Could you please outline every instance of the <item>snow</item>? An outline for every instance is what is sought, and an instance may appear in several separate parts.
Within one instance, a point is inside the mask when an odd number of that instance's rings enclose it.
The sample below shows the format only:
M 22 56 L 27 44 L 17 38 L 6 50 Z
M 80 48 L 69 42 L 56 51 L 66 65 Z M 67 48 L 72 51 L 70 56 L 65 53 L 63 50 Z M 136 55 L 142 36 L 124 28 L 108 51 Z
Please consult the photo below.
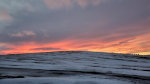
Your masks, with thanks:
M 31 78 L 17 79 L 13 80 L 15 79 L 4 79 L 0 81 L 0 84 L 13 84 L 11 83 L 18 84 L 131 84 L 131 83 L 118 80 L 103 79 L 99 80 L 100 79 L 83 79 L 69 78 L 46 78 L 40 77 L 42 78 Z
M 38 69 L 43 70 L 57 70 L 62 71 L 60 70 L 67 71 L 72 71 L 89 72 L 96 72 L 103 73 L 103 74 L 96 76 L 96 74 L 85 75 L 85 74 L 74 76 L 75 75 L 69 76 L 69 80 L 66 76 L 61 76 L 60 78 L 56 77 L 45 76 L 48 78 L 44 78 L 44 76 L 40 77 L 30 78 L 29 74 L 24 76 L 28 76 L 27 77 L 20 79 L 2 79 L 0 80 L 0 84 L 12 84 L 13 81 L 14 83 L 15 84 L 20 84 L 17 82 L 27 81 L 31 83 L 32 84 L 41 84 L 39 81 L 38 83 L 39 80 L 44 81 L 44 82 L 42 84 L 46 84 L 48 83 L 44 83 L 45 82 L 53 82 L 51 83 L 53 84 L 88 84 L 86 81 L 92 81 L 92 83 L 88 83 L 91 84 L 134 84 L 134 83 L 130 81 L 136 81 L 138 80 L 131 80 L 132 76 L 134 77 L 150 79 L 150 56 L 141 56 L 137 55 L 121 54 L 107 53 L 95 52 L 53 52 L 49 53 L 44 53 L 32 54 L 12 55 L 8 55 L 0 56 L 0 67 L 3 68 L 25 69 L 38 70 Z M 10 74 L 9 69 L 8 71 L 2 70 L 0 68 L 0 73 L 6 73 L 2 75 L 9 75 L 13 74 L 14 75 L 13 73 L 17 74 L 20 72 L 15 72 L 15 70 Z M 116 78 L 116 75 L 124 75 L 131 76 L 131 78 L 126 78 L 122 77 L 120 78 Z M 83 83 L 76 83 L 76 81 L 80 81 Z M 59 80 L 55 82 L 53 80 Z M 94 78 L 90 78 L 93 77 L 94 75 Z M 47 84 L 52 84 L 50 83 L 49 83 Z

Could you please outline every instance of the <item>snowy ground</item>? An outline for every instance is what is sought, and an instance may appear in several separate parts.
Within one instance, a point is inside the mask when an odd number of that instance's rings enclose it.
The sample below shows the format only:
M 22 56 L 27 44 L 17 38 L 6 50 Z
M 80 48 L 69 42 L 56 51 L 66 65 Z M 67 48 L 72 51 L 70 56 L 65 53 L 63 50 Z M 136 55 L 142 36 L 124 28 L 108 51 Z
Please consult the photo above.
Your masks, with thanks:
M 123 54 L 104 53 L 94 52 L 82 52 L 78 51 L 70 52 L 72 51 L 68 52 L 61 52 L 41 53 L 35 54 L 5 55 L 1 55 L 0 58 L 0 84 L 150 84 L 150 56 L 139 56 Z

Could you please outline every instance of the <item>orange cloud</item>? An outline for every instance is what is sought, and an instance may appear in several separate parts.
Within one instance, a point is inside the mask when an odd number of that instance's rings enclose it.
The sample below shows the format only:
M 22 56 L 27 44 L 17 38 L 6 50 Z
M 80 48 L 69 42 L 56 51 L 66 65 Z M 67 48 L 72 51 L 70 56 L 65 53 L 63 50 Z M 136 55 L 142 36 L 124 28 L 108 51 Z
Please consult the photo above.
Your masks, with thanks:
M 1 51 L 6 54 L 13 53 L 30 53 L 43 52 L 60 51 L 90 51 L 103 52 L 107 52 L 124 53 L 132 53 L 139 52 L 139 53 L 144 51 L 146 50 L 150 50 L 150 48 L 146 47 L 148 48 L 142 46 L 142 44 L 140 47 L 139 43 L 134 42 L 136 43 L 133 44 L 132 42 L 131 44 L 132 40 L 129 40 L 129 42 L 121 44 L 115 44 L 123 41 L 126 41 L 124 40 L 121 41 L 121 40 L 117 42 L 117 41 L 105 43 L 103 42 L 90 42 L 90 41 L 86 43 L 83 43 L 71 41 L 67 40 L 69 41 L 54 42 L 56 43 L 45 44 L 29 43 L 24 43 L 23 45 L 17 46 L 8 46 L 13 49 L 11 50 L 7 50 Z M 150 44 L 148 43 L 147 45 L 149 46 Z M 50 50 L 47 48 L 51 48 Z M 48 49 L 43 49 L 46 48 Z M 41 49 L 38 49 L 39 48 Z
M 34 42 L 26 43 L 21 44 L 23 45 L 13 46 L 8 46 L 13 49 L 11 50 L 6 50 L 1 52 L 6 54 L 11 53 L 31 53 L 44 52 L 61 51 L 87 51 L 102 52 L 106 52 L 123 53 L 140 53 L 146 51 L 150 51 L 150 48 L 147 46 L 150 46 L 150 43 L 148 39 L 150 35 L 148 34 L 144 34 L 146 35 L 141 35 L 133 37 L 127 38 L 126 38 L 119 40 L 108 42 L 106 42 L 96 41 L 96 39 L 92 41 L 91 40 L 87 41 L 81 40 L 66 40 L 58 42 L 51 43 L 45 44 L 39 44 Z M 144 45 L 141 43 L 145 42 Z M 146 46 L 148 47 L 145 47 Z

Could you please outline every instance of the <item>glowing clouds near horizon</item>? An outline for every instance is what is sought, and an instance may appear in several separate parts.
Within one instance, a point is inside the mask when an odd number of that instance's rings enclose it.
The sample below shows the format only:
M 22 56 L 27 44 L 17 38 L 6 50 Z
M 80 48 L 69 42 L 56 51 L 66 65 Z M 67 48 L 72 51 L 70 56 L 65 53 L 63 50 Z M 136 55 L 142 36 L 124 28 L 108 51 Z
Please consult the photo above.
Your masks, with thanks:
M 143 35 L 146 37 L 143 39 L 144 38 L 140 38 L 143 36 L 136 37 L 136 39 L 134 38 L 127 38 L 120 40 L 110 42 L 106 42 L 90 41 L 86 41 L 78 40 L 80 41 L 74 40 L 69 40 L 57 42 L 46 44 L 40 44 L 32 42 L 30 43 L 24 43 L 18 46 L 11 46 L 11 48 L 5 48 L 5 50 L 1 52 L 3 52 L 4 54 L 15 53 L 13 54 L 20 53 L 31 53 L 44 52 L 61 51 L 85 51 L 102 52 L 106 52 L 123 53 L 127 53 L 138 54 L 145 55 L 149 54 L 148 51 L 149 49 L 150 51 L 150 48 L 147 46 L 150 46 L 149 42 L 148 42 L 144 44 L 141 43 L 145 41 L 143 41 L 140 40 L 145 40 L 148 39 L 149 35 Z M 139 40 L 142 42 L 135 41 L 138 40 Z M 143 52 L 146 51 L 148 52 Z
M 13 1 L 7 0 L 0 0 L 0 54 L 26 53 L 48 52 L 55 51 L 85 51 L 104 52 L 125 53 L 146 54 L 150 52 L 150 38 L 149 40 L 150 34 L 150 8 L 149 6 L 150 0 L 113 0 L 115 1 L 109 0 L 11 0 Z

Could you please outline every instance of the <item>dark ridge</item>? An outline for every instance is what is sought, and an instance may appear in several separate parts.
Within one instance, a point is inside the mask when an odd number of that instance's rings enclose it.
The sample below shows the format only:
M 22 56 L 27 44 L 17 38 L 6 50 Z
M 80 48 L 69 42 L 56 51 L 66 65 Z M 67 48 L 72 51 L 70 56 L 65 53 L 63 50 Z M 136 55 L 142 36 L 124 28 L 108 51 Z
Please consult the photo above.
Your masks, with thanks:
M 0 79 L 13 78 L 24 78 L 24 76 L 11 76 L 7 75 L 5 76 L 0 76 Z
M 55 53 L 67 53 L 65 54 L 70 53 L 76 53 L 87 52 L 91 52 L 89 51 L 55 51 L 53 52 L 44 52 L 32 53 L 25 53 L 13 54 L 7 54 L 6 56 L 9 55 L 20 55 L 33 54 L 42 54 Z M 6 55 L 0 55 L 0 56 L 4 56 Z
M 102 75 L 112 76 L 125 78 L 136 79 L 149 80 L 150 80 L 150 77 L 146 76 L 130 75 L 126 74 L 119 74 L 121 73 L 117 74 L 119 73 L 106 72 L 102 72 L 88 71 L 78 71 L 64 70 L 48 70 L 54 73 L 54 74 L 58 74 L 61 75 L 67 72 L 75 73 L 88 74 Z
M 69 54 L 78 53 L 82 54 L 82 53 L 86 54 L 87 53 L 88 55 L 88 52 L 93 53 L 97 53 L 97 55 L 106 54 L 111 55 L 117 58 L 117 59 L 114 60 L 123 60 L 120 58 L 127 58 L 131 59 L 129 58 L 141 59 L 150 60 L 150 55 L 136 55 L 128 54 L 114 53 L 98 52 L 84 51 L 56 51 L 54 52 L 47 52 L 35 53 L 31 53 L 17 54 L 12 54 L 4 55 L 0 55 L 0 57 L 5 56 L 16 56 L 29 55 L 44 55 L 55 54 L 62 55 Z M 136 61 L 134 60 L 127 60 L 130 61 Z M 108 59 L 110 58 L 105 58 Z

